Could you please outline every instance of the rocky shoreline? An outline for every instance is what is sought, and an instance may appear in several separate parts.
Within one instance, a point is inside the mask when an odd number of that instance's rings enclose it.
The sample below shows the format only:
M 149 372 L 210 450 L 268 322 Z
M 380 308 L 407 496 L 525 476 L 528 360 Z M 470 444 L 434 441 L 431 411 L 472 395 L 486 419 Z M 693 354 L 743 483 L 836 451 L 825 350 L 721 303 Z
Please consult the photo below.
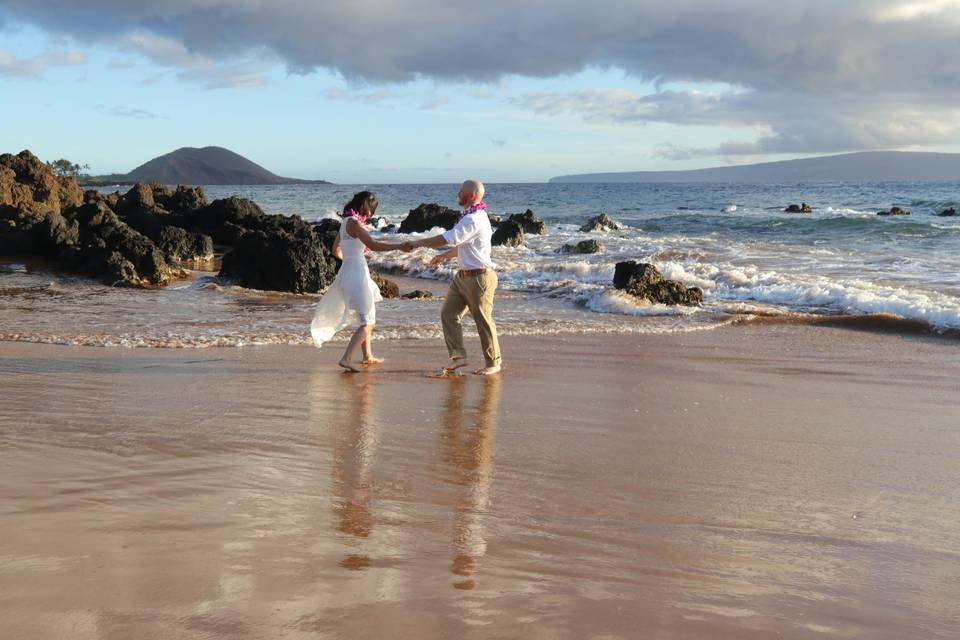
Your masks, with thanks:
M 81 189 L 75 178 L 60 176 L 27 150 L 16 155 L 0 154 L 0 256 L 38 256 L 53 261 L 60 270 L 90 277 L 112 286 L 161 287 L 189 276 L 189 269 L 199 263 L 209 265 L 217 254 L 223 254 L 218 277 L 250 289 L 316 294 L 332 283 L 339 265 L 332 252 L 340 221 L 328 219 L 312 224 L 295 215 L 267 214 L 252 200 L 233 196 L 209 202 L 202 188 L 182 185 L 172 189 L 165 185 L 137 183 L 124 194 Z M 700 304 L 703 293 L 663 279 L 651 264 L 619 263 L 613 285 L 637 297 L 664 304 Z M 523 247 L 526 234 L 547 234 L 547 225 L 531 209 L 504 217 L 490 216 L 495 229 L 494 246 Z M 381 221 L 385 232 L 422 233 L 437 228 L 453 228 L 460 212 L 432 203 L 425 203 L 410 211 L 398 228 Z M 580 230 L 586 233 L 603 233 L 623 229 L 623 225 L 602 214 L 586 222 Z M 562 248 L 562 252 L 595 253 L 604 251 L 604 244 L 595 238 Z M 374 273 L 374 277 L 384 297 L 400 297 L 398 285 Z

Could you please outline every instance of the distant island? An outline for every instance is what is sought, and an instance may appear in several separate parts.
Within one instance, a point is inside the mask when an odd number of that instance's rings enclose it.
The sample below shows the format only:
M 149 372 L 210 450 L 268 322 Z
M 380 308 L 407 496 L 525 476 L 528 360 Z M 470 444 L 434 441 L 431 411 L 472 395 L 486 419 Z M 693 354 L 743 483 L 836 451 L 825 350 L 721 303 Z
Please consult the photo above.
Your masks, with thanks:
M 295 184 L 331 184 L 322 180 L 303 180 L 278 176 L 259 165 L 240 155 L 222 147 L 210 146 L 201 148 L 184 147 L 146 162 L 126 174 L 114 174 L 84 178 L 80 182 L 85 185 L 132 184 L 138 182 L 174 185 L 182 184 L 195 185 L 272 185 Z
M 816 182 L 933 181 L 960 181 L 960 154 L 917 152 L 875 151 L 783 161 L 679 171 L 645 171 L 567 175 L 551 178 L 550 183 L 612 182 L 617 183 L 686 182 L 752 183 Z

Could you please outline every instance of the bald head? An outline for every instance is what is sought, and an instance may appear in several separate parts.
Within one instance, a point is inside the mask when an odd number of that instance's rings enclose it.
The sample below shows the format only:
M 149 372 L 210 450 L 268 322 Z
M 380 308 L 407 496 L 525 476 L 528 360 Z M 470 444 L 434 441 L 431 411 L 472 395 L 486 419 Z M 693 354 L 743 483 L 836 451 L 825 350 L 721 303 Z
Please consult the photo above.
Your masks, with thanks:
M 482 182 L 471 179 L 463 182 L 458 195 L 458 201 L 461 207 L 469 207 L 482 201 L 485 194 L 485 188 Z

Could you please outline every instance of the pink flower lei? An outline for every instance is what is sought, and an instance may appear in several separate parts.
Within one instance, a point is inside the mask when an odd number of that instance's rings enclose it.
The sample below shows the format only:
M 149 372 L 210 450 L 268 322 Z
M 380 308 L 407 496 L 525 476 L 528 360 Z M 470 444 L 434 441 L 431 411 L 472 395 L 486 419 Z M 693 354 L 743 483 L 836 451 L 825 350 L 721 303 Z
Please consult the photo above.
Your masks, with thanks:
M 365 230 L 369 230 L 366 224 L 366 220 L 361 213 L 354 209 L 348 209 L 344 211 L 344 218 L 352 218 Z M 369 247 L 364 246 L 364 253 L 371 253 Z
M 462 212 L 459 217 L 457 223 L 468 215 L 472 214 L 478 211 L 487 210 L 487 205 L 483 202 L 479 202 L 469 207 Z
M 354 209 L 348 209 L 344 211 L 344 217 L 349 217 L 353 218 L 360 224 L 362 228 L 367 229 L 366 219 L 361 213 Z

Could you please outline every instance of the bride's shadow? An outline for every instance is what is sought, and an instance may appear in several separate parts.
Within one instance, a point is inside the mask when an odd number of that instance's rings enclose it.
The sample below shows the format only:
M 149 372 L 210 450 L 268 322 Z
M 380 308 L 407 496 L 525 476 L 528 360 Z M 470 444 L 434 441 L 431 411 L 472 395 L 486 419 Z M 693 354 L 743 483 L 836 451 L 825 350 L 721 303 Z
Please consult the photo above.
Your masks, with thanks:
M 495 436 L 499 406 L 501 380 L 499 376 L 486 376 L 482 378 L 480 395 L 474 407 L 465 410 L 464 406 L 470 385 L 463 379 L 449 380 L 441 421 L 441 455 L 449 472 L 448 481 L 456 487 L 451 547 L 454 553 L 450 571 L 459 578 L 452 586 L 466 590 L 474 589 L 481 562 L 486 553 L 485 521 L 490 508 Z

